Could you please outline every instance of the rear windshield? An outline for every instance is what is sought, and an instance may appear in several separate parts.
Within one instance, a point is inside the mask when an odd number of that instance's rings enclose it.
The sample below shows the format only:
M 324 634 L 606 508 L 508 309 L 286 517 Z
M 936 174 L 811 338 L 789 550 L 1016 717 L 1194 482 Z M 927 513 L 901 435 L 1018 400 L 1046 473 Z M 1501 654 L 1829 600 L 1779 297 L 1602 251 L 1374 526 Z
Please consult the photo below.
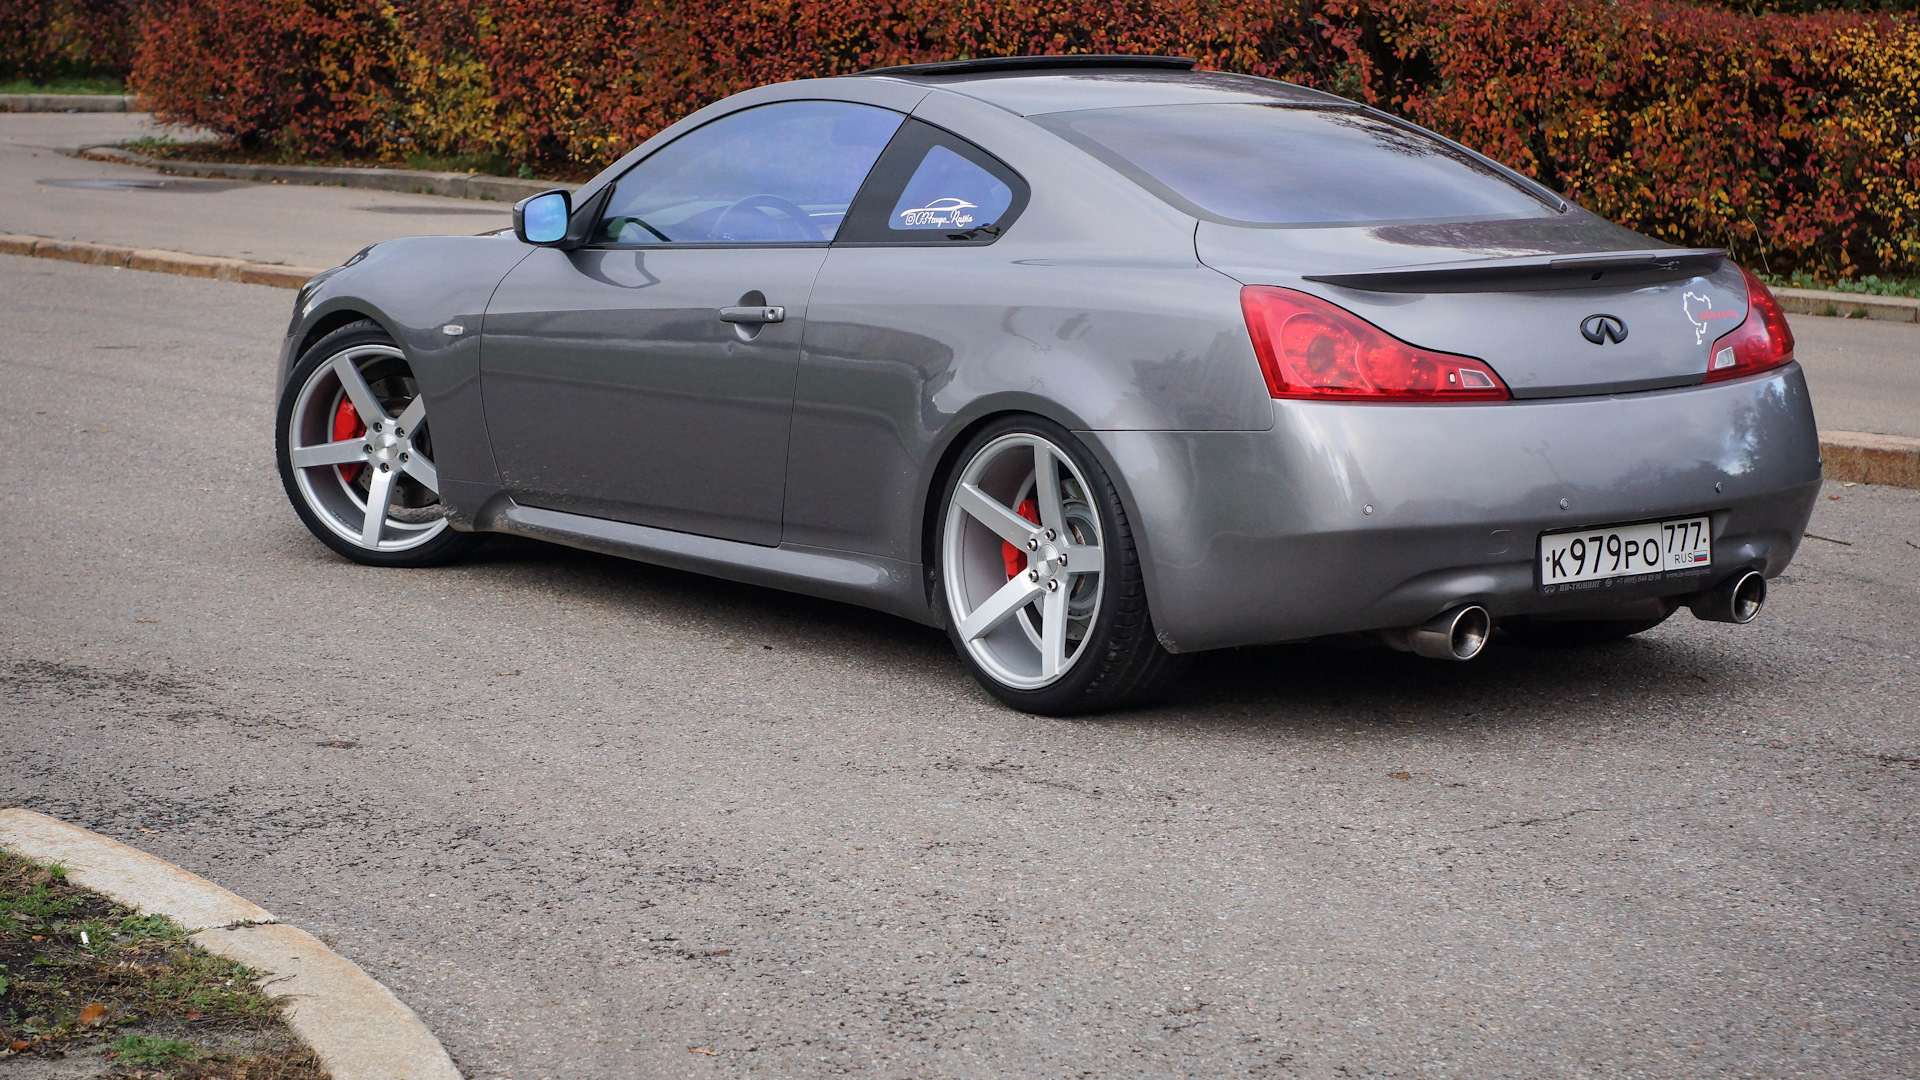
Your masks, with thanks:
M 1089 151 L 1172 203 L 1197 216 L 1233 223 L 1274 226 L 1355 225 L 1536 216 L 1553 212 L 1544 201 L 1471 153 L 1376 115 L 1356 109 L 1253 104 L 1198 104 L 1138 107 L 1056 114 L 1032 118 Z

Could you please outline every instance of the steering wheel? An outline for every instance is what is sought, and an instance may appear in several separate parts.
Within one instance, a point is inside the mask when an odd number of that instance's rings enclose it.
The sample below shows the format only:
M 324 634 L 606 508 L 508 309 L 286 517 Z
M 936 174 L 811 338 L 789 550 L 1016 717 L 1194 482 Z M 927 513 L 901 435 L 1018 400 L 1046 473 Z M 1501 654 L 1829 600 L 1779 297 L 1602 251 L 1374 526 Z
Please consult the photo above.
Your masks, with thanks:
M 709 232 L 709 239 L 718 241 L 735 240 L 757 240 L 761 237 L 751 236 L 737 237 L 729 234 L 726 225 L 735 215 L 763 209 L 773 210 L 780 216 L 775 223 L 781 234 L 780 239 L 795 242 L 824 242 L 825 238 L 806 211 L 794 203 L 773 194 L 757 194 L 736 201 L 721 212 Z

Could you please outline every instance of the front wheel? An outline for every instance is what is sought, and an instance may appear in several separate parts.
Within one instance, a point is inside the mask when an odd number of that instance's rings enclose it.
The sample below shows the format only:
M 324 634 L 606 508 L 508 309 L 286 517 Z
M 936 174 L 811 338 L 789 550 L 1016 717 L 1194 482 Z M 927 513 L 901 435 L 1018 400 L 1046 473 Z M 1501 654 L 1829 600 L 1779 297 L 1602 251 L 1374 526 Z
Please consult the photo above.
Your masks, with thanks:
M 450 529 L 441 499 L 425 402 L 405 355 L 378 325 L 366 320 L 335 331 L 309 350 L 295 366 L 284 389 L 277 416 L 276 456 L 285 488 L 299 516 L 317 538 L 339 553 L 362 564 L 401 567 L 434 565 L 457 556 L 477 538 Z
M 1169 684 L 1183 665 L 1156 640 L 1130 524 L 1112 481 L 1091 454 L 1064 428 L 1038 417 L 1018 417 L 993 423 L 970 439 L 943 494 L 937 557 L 939 592 L 949 633 L 963 662 L 988 691 L 1016 709 L 1048 715 L 1066 715 L 1121 707 Z

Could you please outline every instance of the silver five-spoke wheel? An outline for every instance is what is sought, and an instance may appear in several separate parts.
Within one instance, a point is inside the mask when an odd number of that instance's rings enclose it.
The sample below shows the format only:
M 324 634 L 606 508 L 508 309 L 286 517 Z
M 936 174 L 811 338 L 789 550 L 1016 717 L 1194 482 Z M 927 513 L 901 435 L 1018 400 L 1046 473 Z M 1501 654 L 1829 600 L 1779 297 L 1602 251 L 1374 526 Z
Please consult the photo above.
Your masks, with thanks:
M 426 429 L 425 405 L 399 348 L 370 344 L 348 347 L 333 355 L 309 376 L 294 405 L 287 432 L 294 475 L 301 494 L 321 522 L 342 539 L 371 551 L 398 552 L 417 547 L 433 539 L 447 524 L 439 506 L 439 482 Z
M 969 460 L 953 489 L 942 540 L 946 598 L 958 637 L 975 662 L 998 682 L 1010 688 L 1033 690 L 1055 683 L 1083 658 L 1099 617 L 1106 560 L 1098 514 L 1085 476 L 1062 449 L 1039 434 L 1015 432 L 991 440 Z
M 451 532 L 441 497 L 426 402 L 405 353 L 374 323 L 357 323 L 329 335 L 306 353 L 291 373 L 280 405 L 278 443 L 282 476 L 294 505 L 309 528 L 333 549 L 358 561 L 383 565 L 424 565 L 445 560 L 472 541 L 469 534 Z

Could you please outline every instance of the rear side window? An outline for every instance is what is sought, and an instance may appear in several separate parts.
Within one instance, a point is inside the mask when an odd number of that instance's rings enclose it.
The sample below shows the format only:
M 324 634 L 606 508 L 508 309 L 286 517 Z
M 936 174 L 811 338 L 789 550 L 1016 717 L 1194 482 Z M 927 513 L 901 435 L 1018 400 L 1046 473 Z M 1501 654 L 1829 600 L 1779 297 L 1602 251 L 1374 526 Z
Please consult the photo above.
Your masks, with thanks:
M 1144 107 L 1052 114 L 1032 118 L 1098 157 L 1183 210 L 1205 219 L 1257 226 L 1329 226 L 1472 220 L 1547 215 L 1557 209 L 1491 164 L 1458 147 L 1364 110 L 1253 104 L 1200 104 Z
M 794 101 L 754 107 L 718 119 L 685 134 L 638 163 L 617 181 L 595 237 L 597 244 L 615 246 L 702 243 L 750 244 L 825 243 L 833 239 L 865 178 L 905 118 L 900 113 L 861 104 L 829 101 Z
M 932 146 L 914 172 L 889 217 L 889 229 L 896 232 L 916 232 L 928 230 L 961 230 L 998 221 L 1012 203 L 1012 189 L 985 169 L 944 146 Z
M 837 241 L 841 243 L 900 243 L 921 244 L 990 243 L 1008 228 L 1027 203 L 1028 188 L 1016 173 L 978 147 L 931 125 L 910 119 L 895 136 L 855 204 Z

